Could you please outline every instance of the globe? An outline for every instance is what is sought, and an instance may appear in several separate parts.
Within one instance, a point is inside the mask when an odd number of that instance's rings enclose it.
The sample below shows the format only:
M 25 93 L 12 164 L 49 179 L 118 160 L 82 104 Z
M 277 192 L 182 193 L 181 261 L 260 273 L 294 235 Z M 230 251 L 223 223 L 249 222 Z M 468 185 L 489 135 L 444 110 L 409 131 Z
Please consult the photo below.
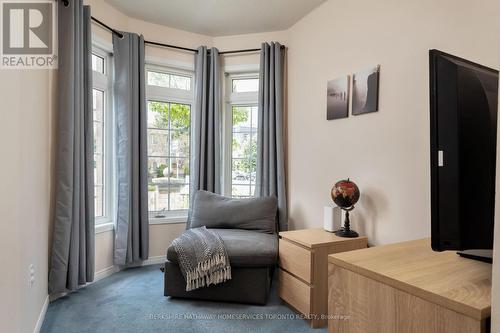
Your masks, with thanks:
M 331 191 L 331 195 L 332 199 L 336 205 L 345 210 L 349 209 L 355 205 L 359 199 L 360 195 L 359 189 L 355 183 L 349 180 L 349 178 L 346 180 L 340 180 L 332 187 Z
M 358 237 L 358 233 L 350 229 L 350 225 L 349 212 L 353 210 L 355 205 L 359 199 L 360 195 L 359 189 L 355 183 L 348 178 L 347 180 L 343 180 L 339 181 L 332 187 L 331 194 L 332 199 L 336 205 L 345 211 L 344 227 L 334 232 L 336 236 L 343 237 L 347 237 L 351 238 Z

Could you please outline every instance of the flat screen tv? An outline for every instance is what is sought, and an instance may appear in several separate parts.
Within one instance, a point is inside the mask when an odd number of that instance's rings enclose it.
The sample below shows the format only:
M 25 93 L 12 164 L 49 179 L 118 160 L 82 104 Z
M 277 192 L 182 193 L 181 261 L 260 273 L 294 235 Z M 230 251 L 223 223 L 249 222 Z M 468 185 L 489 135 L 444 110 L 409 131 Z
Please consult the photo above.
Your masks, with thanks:
M 431 215 L 432 247 L 435 251 L 458 250 L 460 255 L 490 262 L 487 251 L 493 249 L 493 237 L 495 198 L 496 150 L 497 134 L 498 82 L 498 71 L 437 50 L 430 50 L 430 109 Z

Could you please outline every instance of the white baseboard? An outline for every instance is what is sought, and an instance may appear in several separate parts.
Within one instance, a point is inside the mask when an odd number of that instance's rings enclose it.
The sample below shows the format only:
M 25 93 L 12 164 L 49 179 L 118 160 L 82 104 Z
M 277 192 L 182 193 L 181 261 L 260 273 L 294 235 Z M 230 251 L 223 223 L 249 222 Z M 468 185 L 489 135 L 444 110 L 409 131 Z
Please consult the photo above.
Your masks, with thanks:
M 94 280 L 91 282 L 87 283 L 83 286 L 79 286 L 79 288 L 81 288 L 92 284 L 117 272 L 120 271 L 119 267 L 115 265 L 106 268 L 99 271 L 94 274 Z M 57 293 L 49 295 L 49 301 L 52 302 L 58 299 L 67 295 L 68 295 L 68 292 L 60 292 L 62 293 Z
M 49 302 L 49 295 L 47 295 L 38 318 L 34 329 L 34 333 L 39 333 L 41 329 L 47 310 Z
M 166 256 L 162 255 L 160 256 L 156 256 L 150 257 L 146 260 L 144 261 L 142 265 L 145 266 L 150 265 L 161 264 L 165 263 L 166 259 Z
M 95 273 L 94 279 L 93 283 L 94 282 L 98 281 L 104 278 L 112 275 L 120 270 L 118 266 L 114 265 L 109 267 L 108 267 Z
M 124 268 L 133 267 L 147 266 L 150 265 L 162 264 L 166 261 L 166 257 L 162 255 L 163 256 L 156 256 L 150 257 L 146 260 L 138 264 L 124 267 L 116 265 L 111 266 L 96 272 L 93 283 L 111 275 L 117 272 L 118 272 Z

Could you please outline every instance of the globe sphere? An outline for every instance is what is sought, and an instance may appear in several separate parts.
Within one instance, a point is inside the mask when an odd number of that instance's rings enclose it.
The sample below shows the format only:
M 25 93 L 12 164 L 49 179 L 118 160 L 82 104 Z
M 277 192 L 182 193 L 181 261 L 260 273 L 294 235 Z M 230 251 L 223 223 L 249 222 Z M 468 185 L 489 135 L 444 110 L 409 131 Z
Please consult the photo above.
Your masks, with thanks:
M 348 209 L 354 206 L 358 202 L 360 195 L 359 189 L 357 185 L 353 182 L 348 179 L 346 180 L 340 180 L 332 187 L 331 192 L 331 196 L 334 203 L 341 208 Z

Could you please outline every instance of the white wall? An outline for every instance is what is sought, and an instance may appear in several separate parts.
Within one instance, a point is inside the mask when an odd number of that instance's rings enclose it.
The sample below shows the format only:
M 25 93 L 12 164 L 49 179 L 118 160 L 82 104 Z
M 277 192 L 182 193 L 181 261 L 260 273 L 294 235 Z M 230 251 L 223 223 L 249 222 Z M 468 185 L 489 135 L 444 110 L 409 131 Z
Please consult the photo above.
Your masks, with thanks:
M 47 299 L 48 251 L 50 222 L 50 187 L 52 142 L 53 94 L 53 71 L 43 70 L 0 70 L 0 86 L 2 105 L 0 115 L 0 143 L 2 160 L 0 178 L 1 189 L 0 198 L 0 210 L 2 214 L 0 225 L 0 262 L 2 280 L 0 284 L 0 332 L 32 332 Z M 35 268 L 35 282 L 31 288 L 29 282 L 29 267 L 32 263 Z
M 428 73 L 428 50 L 435 48 L 496 68 L 500 67 L 499 54 L 500 2 L 493 0 L 475 2 L 473 7 L 467 0 L 430 0 L 412 1 L 390 0 L 375 1 L 367 0 L 330 0 L 313 11 L 289 30 L 288 71 L 288 150 L 290 221 L 292 228 L 318 227 L 322 225 L 323 207 L 331 202 L 329 189 L 337 180 L 349 177 L 359 185 L 362 196 L 351 216 L 356 229 L 367 235 L 371 244 L 382 244 L 430 236 L 429 100 Z M 381 64 L 379 112 L 332 121 L 326 121 L 326 81 L 377 65 Z

